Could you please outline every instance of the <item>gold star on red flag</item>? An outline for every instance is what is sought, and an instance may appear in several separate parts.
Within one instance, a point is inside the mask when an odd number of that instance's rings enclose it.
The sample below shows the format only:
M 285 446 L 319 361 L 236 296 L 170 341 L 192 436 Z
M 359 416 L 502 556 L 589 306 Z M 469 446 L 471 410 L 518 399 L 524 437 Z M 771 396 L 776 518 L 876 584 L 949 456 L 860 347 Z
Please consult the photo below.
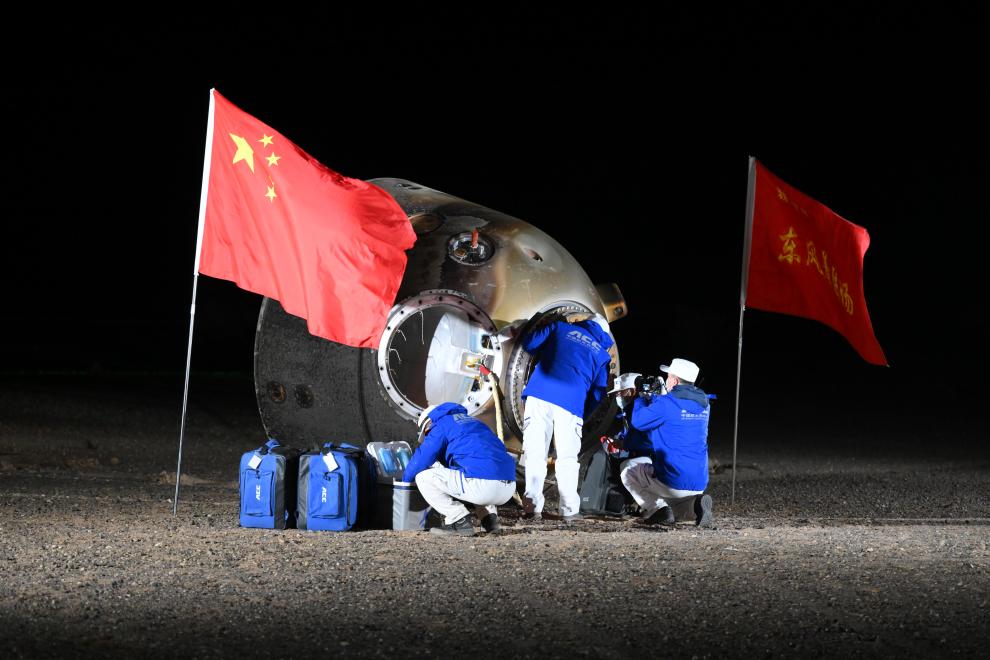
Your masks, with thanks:
M 237 147 L 232 163 L 235 164 L 241 161 L 246 161 L 252 173 L 254 172 L 253 150 L 248 143 L 243 137 L 230 133 L 229 135 Z

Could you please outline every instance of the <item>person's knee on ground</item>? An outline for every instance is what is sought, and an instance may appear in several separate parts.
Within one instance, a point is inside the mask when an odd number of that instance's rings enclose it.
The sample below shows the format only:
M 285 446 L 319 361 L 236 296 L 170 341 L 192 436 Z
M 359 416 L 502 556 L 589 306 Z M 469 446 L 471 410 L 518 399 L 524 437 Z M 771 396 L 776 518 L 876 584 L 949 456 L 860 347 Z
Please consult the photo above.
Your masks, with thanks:
M 694 523 L 696 518 L 695 510 L 696 502 L 700 495 L 694 495 L 687 498 L 669 499 L 668 503 L 671 507 L 677 521 L 689 522 Z

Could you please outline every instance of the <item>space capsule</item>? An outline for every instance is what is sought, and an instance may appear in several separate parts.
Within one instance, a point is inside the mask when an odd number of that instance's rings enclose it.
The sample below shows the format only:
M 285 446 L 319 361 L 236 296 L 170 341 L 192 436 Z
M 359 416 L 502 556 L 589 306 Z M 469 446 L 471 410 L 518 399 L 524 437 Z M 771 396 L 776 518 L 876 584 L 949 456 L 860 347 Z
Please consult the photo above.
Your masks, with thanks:
M 259 410 L 267 435 L 306 445 L 330 440 L 361 445 L 371 441 L 417 440 L 416 418 L 426 406 L 449 401 L 456 401 L 499 433 L 512 453 L 520 453 L 524 405 L 521 394 L 533 367 L 533 357 L 520 346 L 521 334 L 559 318 L 574 320 L 598 312 L 612 322 L 628 314 L 617 284 L 593 284 L 579 263 L 552 237 L 525 221 L 404 179 L 383 178 L 370 180 L 391 194 L 408 216 L 417 235 L 397 297 L 376 350 L 352 348 L 311 335 L 303 319 L 287 314 L 276 299 L 264 298 L 256 327 L 254 373 Z M 607 398 L 585 422 L 583 452 L 593 447 L 615 413 Z M 611 374 L 619 373 L 618 346 L 612 345 Z M 493 377 L 482 377 L 482 365 L 492 372 Z

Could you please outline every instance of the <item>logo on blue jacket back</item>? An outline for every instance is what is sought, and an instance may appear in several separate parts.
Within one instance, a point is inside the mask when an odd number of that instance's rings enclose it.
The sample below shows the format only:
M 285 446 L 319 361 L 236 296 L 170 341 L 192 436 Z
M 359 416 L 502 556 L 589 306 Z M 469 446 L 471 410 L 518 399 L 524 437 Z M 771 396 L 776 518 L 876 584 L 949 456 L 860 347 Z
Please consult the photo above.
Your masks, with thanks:
M 594 350 L 601 350 L 601 345 L 592 338 L 584 334 L 577 330 L 573 330 L 567 333 L 567 338 Z

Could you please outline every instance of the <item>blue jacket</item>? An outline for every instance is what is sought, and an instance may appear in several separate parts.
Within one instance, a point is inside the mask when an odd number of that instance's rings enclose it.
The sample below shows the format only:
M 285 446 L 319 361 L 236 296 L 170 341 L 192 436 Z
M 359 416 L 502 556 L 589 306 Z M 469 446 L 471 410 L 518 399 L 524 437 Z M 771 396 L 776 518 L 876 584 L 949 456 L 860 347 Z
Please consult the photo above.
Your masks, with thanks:
M 648 434 L 634 427 L 630 426 L 629 431 L 623 439 L 623 449 L 627 452 L 630 457 L 648 456 L 652 456 L 652 443 Z
M 428 416 L 433 425 L 411 458 L 403 474 L 403 481 L 413 482 L 418 473 L 430 467 L 437 461 L 449 469 L 461 471 L 466 478 L 516 481 L 516 466 L 514 460 L 507 452 L 503 443 L 485 423 L 469 416 L 466 409 L 457 403 L 448 402 L 437 406 Z
M 611 434 L 615 438 L 621 440 L 622 449 L 620 453 L 620 458 L 631 457 L 652 456 L 653 451 L 652 444 L 648 435 L 630 424 L 623 423 L 624 420 L 628 421 L 629 415 L 621 409 L 614 419 L 619 428 Z M 632 404 L 628 404 L 630 412 Z
M 710 410 L 708 396 L 696 386 L 678 384 L 666 396 L 655 396 L 648 403 L 641 397 L 635 397 L 630 422 L 633 427 L 647 433 L 653 448 L 652 458 L 655 478 L 671 488 L 680 490 L 703 491 L 708 485 L 708 449 L 707 440 Z
M 590 319 L 573 324 L 562 321 L 556 321 L 539 330 L 529 333 L 523 338 L 522 345 L 525 350 L 535 355 L 537 364 L 522 394 L 523 399 L 532 396 L 559 406 L 575 415 L 583 418 L 598 405 L 607 388 L 611 357 L 607 351 L 615 342 L 598 324 Z

